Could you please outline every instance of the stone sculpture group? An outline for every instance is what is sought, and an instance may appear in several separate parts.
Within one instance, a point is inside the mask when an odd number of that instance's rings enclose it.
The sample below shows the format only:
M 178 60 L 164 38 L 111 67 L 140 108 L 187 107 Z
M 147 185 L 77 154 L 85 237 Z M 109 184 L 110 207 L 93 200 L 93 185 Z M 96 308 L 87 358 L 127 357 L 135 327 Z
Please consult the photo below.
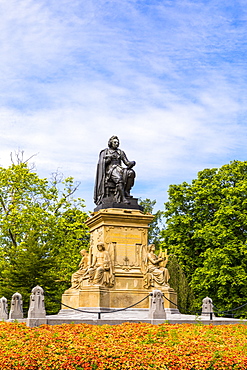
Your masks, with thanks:
M 129 161 L 124 151 L 119 148 L 119 138 L 113 135 L 108 142 L 108 147 L 100 152 L 97 166 L 94 196 L 94 200 L 97 206 L 96 211 L 106 208 L 140 209 L 136 200 L 130 195 L 130 191 L 134 185 L 135 173 L 133 169 L 136 163 L 135 161 Z M 115 246 L 103 239 L 97 243 L 96 248 L 90 248 L 89 253 L 84 249 L 80 251 L 82 258 L 79 265 L 79 270 L 72 275 L 70 291 L 80 289 L 86 285 L 97 285 L 112 288 L 115 282 L 115 267 L 116 263 L 114 254 L 117 254 Z M 154 244 L 148 245 L 144 243 L 140 245 L 140 250 L 134 251 L 140 255 L 139 266 L 143 275 L 143 288 L 148 288 L 161 286 L 168 287 L 169 273 L 166 267 L 168 256 L 164 257 L 155 255 L 155 248 Z M 123 261 L 124 265 L 129 266 L 129 257 L 127 252 Z M 93 232 L 91 235 L 91 243 L 93 243 Z
M 104 308 L 125 307 L 144 299 L 154 289 L 161 289 L 169 300 L 176 303 L 176 293 L 169 285 L 169 273 L 166 267 L 168 256 L 163 253 L 156 255 L 154 245 L 148 245 L 148 234 L 149 224 L 154 216 L 144 213 L 142 207 L 138 205 L 138 199 L 133 197 L 130 193 L 134 183 L 136 175 L 133 168 L 137 162 L 129 160 L 124 151 L 119 148 L 120 142 L 118 136 L 112 136 L 108 142 L 108 147 L 100 152 L 97 167 L 94 194 L 94 199 L 96 206 L 93 214 L 86 222 L 90 232 L 90 243 L 88 251 L 84 249 L 80 252 L 82 257 L 78 269 L 71 277 L 71 287 L 62 295 L 62 305 L 73 307 L 93 307 Z M 148 300 L 139 305 L 140 308 L 149 308 Z M 167 300 L 166 305 L 172 310 L 176 310 L 176 306 L 171 306 Z
M 87 280 L 90 285 L 99 285 L 108 287 L 112 287 L 114 284 L 114 277 L 113 266 L 114 262 L 111 257 L 110 253 L 106 250 L 104 242 L 97 245 L 97 250 L 98 250 L 93 258 L 89 254 L 85 249 L 80 251 L 82 258 L 80 262 L 78 271 L 72 274 L 70 291 L 83 288 L 83 281 Z M 164 257 L 158 256 L 155 253 L 155 245 L 151 244 L 146 247 L 142 246 L 141 250 L 142 258 L 143 286 L 144 288 L 157 287 L 159 286 L 170 287 L 168 282 L 170 277 L 168 269 L 165 267 L 168 261 L 168 256 Z M 92 264 L 89 263 L 90 259 L 93 259 Z

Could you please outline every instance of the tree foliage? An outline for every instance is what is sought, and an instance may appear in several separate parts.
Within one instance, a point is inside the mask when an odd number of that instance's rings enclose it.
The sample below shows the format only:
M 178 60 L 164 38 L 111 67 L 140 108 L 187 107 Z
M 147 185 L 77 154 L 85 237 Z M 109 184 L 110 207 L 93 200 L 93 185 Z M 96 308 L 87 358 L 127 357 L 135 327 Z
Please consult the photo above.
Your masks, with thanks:
M 153 215 L 154 217 L 152 221 L 149 225 L 148 236 L 148 243 L 150 243 L 155 244 L 156 248 L 158 248 L 160 240 L 160 232 L 163 225 L 162 220 L 163 222 L 163 215 L 162 211 L 158 210 L 158 211 L 153 214 L 154 206 L 155 208 L 156 200 L 151 200 L 147 198 L 145 199 L 141 200 L 140 198 L 139 203 L 143 208 L 144 213 L 148 213 Z
M 177 302 L 178 308 L 181 313 L 187 313 L 193 310 L 194 297 L 192 289 L 190 288 L 188 280 L 175 255 L 171 254 L 170 253 L 167 266 L 170 276 L 169 285 L 174 289 L 177 294 Z
M 88 246 L 88 232 L 84 223 L 88 215 L 83 211 L 84 205 L 82 198 L 72 199 L 77 186 L 70 177 L 63 180 L 56 175 L 50 183 L 47 179 L 42 179 L 33 171 L 28 168 L 28 164 L 20 161 L 7 168 L 0 167 L 0 294 L 10 299 L 13 293 L 17 291 L 23 295 L 25 307 L 27 307 L 31 290 L 37 284 L 43 287 L 47 294 L 46 303 L 49 312 L 58 310 L 62 292 L 69 286 L 71 273 L 77 269 L 77 265 L 80 258 L 79 250 Z
M 179 308 L 181 312 L 185 312 L 192 307 L 193 295 L 188 283 L 187 279 L 175 255 L 170 255 L 169 258 L 167 267 L 170 274 L 170 278 L 169 283 L 172 288 L 176 291 L 177 295 L 177 301 Z M 156 249 L 160 252 L 167 247 L 164 242 L 164 240 L 162 244 L 161 235 L 161 231 L 164 227 L 163 222 L 164 217 L 163 212 L 159 210 L 153 214 L 153 209 L 156 203 L 156 200 L 151 200 L 147 198 L 139 201 L 140 205 L 143 207 L 144 213 L 149 213 L 154 215 L 153 221 L 149 224 L 148 239 L 149 243 L 155 244 Z M 169 255 L 170 254 L 170 250 L 168 250 Z
M 225 165 L 218 169 L 206 169 L 198 173 L 198 177 L 189 184 L 185 182 L 179 185 L 171 185 L 169 189 L 169 199 L 165 206 L 165 214 L 167 225 L 166 229 L 162 231 L 163 245 L 167 247 L 174 253 L 183 269 L 197 298 L 197 304 L 201 306 L 201 300 L 206 296 L 211 297 L 215 305 L 221 310 L 230 309 L 247 302 L 247 247 L 246 243 L 247 233 L 247 162 L 234 161 L 229 164 Z

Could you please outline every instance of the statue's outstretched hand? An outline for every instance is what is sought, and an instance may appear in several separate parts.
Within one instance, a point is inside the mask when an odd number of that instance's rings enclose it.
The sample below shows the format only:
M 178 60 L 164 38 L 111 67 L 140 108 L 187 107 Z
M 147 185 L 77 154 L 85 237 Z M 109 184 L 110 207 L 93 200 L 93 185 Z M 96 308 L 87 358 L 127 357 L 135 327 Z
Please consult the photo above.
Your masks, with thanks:
M 130 169 L 135 166 L 136 162 L 135 161 L 131 161 L 128 166 L 128 169 Z

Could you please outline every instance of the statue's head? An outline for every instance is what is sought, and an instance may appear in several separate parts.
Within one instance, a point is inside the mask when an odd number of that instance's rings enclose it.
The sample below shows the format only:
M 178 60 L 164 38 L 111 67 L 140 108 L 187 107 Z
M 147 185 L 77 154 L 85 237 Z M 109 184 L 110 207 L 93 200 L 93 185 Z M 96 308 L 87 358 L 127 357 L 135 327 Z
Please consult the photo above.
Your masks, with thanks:
M 100 251 L 106 250 L 105 249 L 105 247 L 104 243 L 100 242 L 102 243 L 98 243 L 97 245 L 97 249 Z
M 149 252 L 153 251 L 154 253 L 155 249 L 155 245 L 154 244 L 150 244 L 150 246 L 149 244 L 147 248 L 148 252 Z
M 86 249 L 82 249 L 80 252 L 81 256 L 84 256 L 88 253 Z
M 119 146 L 119 140 L 117 136 L 113 136 L 109 139 L 108 143 L 108 147 L 111 148 L 115 149 L 116 148 Z

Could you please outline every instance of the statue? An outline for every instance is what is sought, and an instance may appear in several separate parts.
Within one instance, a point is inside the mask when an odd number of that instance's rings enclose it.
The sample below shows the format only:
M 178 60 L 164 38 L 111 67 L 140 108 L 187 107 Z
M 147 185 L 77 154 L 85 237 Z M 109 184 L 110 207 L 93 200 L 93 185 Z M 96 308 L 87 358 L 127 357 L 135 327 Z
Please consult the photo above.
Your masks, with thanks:
M 94 201 L 96 205 L 102 204 L 104 198 L 112 199 L 112 202 L 119 203 L 129 204 L 130 202 L 128 198 L 131 198 L 130 191 L 134 184 L 135 174 L 134 170 L 131 168 L 135 166 L 135 161 L 129 161 L 127 158 L 125 153 L 119 147 L 119 140 L 117 136 L 112 136 L 108 142 L 108 147 L 100 152 L 97 168 L 94 195 Z M 126 168 L 122 167 L 122 161 L 126 166 Z
M 84 276 L 87 273 L 89 265 L 89 256 L 87 250 L 83 249 L 80 252 L 81 256 L 82 256 L 81 260 L 79 264 L 79 270 L 72 274 L 71 281 L 71 288 L 69 289 L 79 289 Z
M 105 250 L 105 246 L 104 243 L 99 243 L 97 246 L 97 250 L 96 254 L 93 259 L 93 262 L 88 271 L 89 277 L 89 284 L 97 285 L 101 285 L 109 287 L 112 287 L 114 283 L 114 279 L 111 260 L 109 252 Z
M 165 267 L 168 261 L 168 256 L 163 257 L 159 256 L 159 258 L 155 253 L 155 246 L 156 245 L 152 244 L 148 246 L 146 251 L 145 251 L 145 255 L 142 261 L 142 270 L 144 274 L 144 288 L 154 287 L 156 283 L 161 286 L 169 287 L 168 281 L 170 277 L 168 269 Z M 143 250 L 145 248 L 143 245 Z M 144 250 L 142 252 L 144 255 Z

